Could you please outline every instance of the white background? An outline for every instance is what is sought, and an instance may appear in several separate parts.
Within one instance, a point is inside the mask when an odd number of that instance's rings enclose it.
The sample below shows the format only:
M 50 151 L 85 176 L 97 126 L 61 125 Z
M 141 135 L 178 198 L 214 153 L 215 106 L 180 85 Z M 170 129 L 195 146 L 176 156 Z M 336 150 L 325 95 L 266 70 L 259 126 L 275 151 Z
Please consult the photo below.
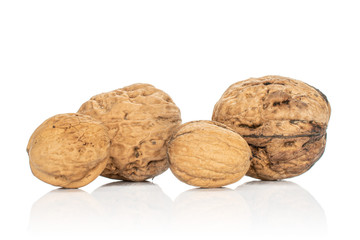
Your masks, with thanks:
M 53 238 L 71 239 L 111 237 L 132 239 L 175 238 L 222 239 L 226 236 L 242 239 L 318 238 L 343 239 L 359 239 L 359 181 L 360 161 L 358 153 L 359 131 L 358 123 L 359 99 L 360 36 L 359 32 L 360 18 L 358 1 L 287 1 L 210 1 L 183 0 L 179 1 L 134 0 L 124 1 L 49 1 L 34 1 L 0 0 L 0 35 L 1 125 L 1 170 L 0 239 Z M 115 181 L 101 177 L 79 190 L 60 190 L 37 179 L 31 174 L 25 149 L 29 138 L 36 127 L 49 117 L 59 113 L 76 112 L 82 103 L 94 95 L 139 82 L 149 83 L 167 92 L 181 109 L 183 122 L 211 118 L 213 106 L 231 83 L 253 77 L 259 77 L 271 74 L 281 75 L 301 80 L 318 88 L 327 95 L 332 107 L 332 114 L 328 129 L 328 141 L 325 154 L 310 171 L 285 183 L 248 183 L 254 180 L 246 176 L 237 183 L 215 190 L 197 190 L 179 181 L 168 171 L 153 179 L 152 183 L 104 185 Z

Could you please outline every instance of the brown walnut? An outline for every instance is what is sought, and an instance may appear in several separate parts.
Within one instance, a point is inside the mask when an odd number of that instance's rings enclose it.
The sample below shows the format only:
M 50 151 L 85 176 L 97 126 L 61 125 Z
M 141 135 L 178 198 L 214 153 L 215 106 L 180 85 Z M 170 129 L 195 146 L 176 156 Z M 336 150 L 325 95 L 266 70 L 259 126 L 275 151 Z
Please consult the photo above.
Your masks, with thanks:
M 86 185 L 95 179 L 105 168 L 109 156 L 110 140 L 108 136 L 107 129 L 104 125 L 88 116 L 80 114 L 62 114 L 56 115 L 48 119 L 38 127 L 32 135 L 27 146 L 27 151 L 29 155 L 31 169 L 34 175 L 41 180 L 52 185 L 67 188 L 78 188 Z
M 148 84 L 134 84 L 129 86 L 109 92 L 100 94 L 93 97 L 82 105 L 78 112 L 89 115 L 105 124 L 109 129 L 109 135 L 111 139 L 110 156 L 110 160 L 105 169 L 101 175 L 109 178 L 133 181 L 142 181 L 160 174 L 169 168 L 166 152 L 166 143 L 172 134 L 174 129 L 181 123 L 180 110 L 166 93 Z
M 168 147 L 168 153 L 171 172 L 180 180 L 190 185 L 207 188 L 224 186 L 235 182 L 242 178 L 249 169 L 250 163 L 251 150 L 245 140 L 238 134 L 223 124 L 210 121 L 193 121 L 180 126 L 169 142 Z
M 252 150 L 253 158 L 247 175 L 264 180 L 277 180 L 297 176 L 307 171 L 320 158 L 324 151 L 326 140 L 326 131 L 331 111 L 329 103 L 325 95 L 317 89 L 303 82 L 289 78 L 278 76 L 266 76 L 261 78 L 251 78 L 247 80 L 238 82 L 230 86 L 225 92 L 215 106 L 213 113 L 212 120 L 220 122 L 230 127 L 240 134 L 248 143 Z

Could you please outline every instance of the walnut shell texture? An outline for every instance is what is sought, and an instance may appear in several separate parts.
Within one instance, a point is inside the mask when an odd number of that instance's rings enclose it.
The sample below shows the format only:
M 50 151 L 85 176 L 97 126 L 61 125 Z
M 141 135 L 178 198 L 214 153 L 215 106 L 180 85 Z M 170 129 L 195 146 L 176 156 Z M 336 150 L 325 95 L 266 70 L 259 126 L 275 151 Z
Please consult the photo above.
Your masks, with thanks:
M 245 140 L 238 134 L 229 128 L 222 124 L 210 121 L 193 121 L 180 126 L 178 130 L 173 136 L 169 142 L 168 147 L 168 153 L 170 164 L 170 168 L 174 175 L 181 181 L 191 185 L 206 188 L 220 187 L 226 185 L 236 182 L 244 176 L 248 170 L 250 165 L 251 150 Z
M 107 129 L 104 125 L 88 116 L 80 114 L 69 113 L 56 115 L 48 119 L 39 126 L 32 135 L 27 146 L 27 151 L 29 155 L 31 169 L 34 175 L 41 180 L 52 185 L 67 188 L 78 188 L 86 185 L 92 181 L 101 174 L 105 167 L 109 158 L 110 140 Z
M 297 176 L 309 170 L 324 152 L 326 141 L 326 131 L 331 111 L 330 105 L 325 95 L 317 89 L 301 81 L 279 76 L 267 76 L 259 78 L 253 78 L 235 83 L 228 88 L 214 107 L 212 120 L 220 122 L 230 127 L 240 134 L 248 143 L 252 150 L 253 156 L 251 166 L 247 175 L 256 178 L 264 180 L 278 180 Z
M 101 175 L 109 178 L 132 181 L 142 181 L 156 176 L 167 170 L 169 166 L 166 151 L 166 143 L 171 136 L 175 128 L 181 124 L 180 110 L 166 93 L 148 84 L 134 84 L 129 86 L 109 92 L 100 94 L 93 97 L 82 105 L 78 112 L 89 115 L 105 124 L 109 129 L 109 135 L 111 139 L 110 156 L 110 160 L 105 169 Z

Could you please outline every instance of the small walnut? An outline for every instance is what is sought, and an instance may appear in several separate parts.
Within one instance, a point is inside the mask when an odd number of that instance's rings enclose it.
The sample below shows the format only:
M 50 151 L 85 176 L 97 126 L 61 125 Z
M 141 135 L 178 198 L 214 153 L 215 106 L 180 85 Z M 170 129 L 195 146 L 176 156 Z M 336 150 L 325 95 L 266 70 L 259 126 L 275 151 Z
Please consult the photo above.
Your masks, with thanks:
M 303 82 L 289 78 L 277 76 L 266 76 L 261 78 L 253 78 L 233 84 L 228 88 L 215 106 L 212 119 L 230 127 L 243 136 L 252 149 L 253 157 L 250 168 L 247 175 L 264 180 L 277 180 L 297 176 L 305 172 L 320 158 L 324 151 L 326 140 L 326 131 L 331 111 L 327 97 L 317 89 Z
M 172 134 L 174 129 L 181 123 L 180 111 L 169 96 L 162 91 L 148 84 L 136 84 L 116 90 L 107 93 L 103 93 L 95 96 L 81 106 L 78 112 L 89 115 L 105 124 L 109 129 L 109 134 L 112 142 L 110 150 L 110 161 L 101 175 L 109 178 L 133 181 L 142 181 L 160 174 L 168 169 L 168 161 L 166 153 L 166 143 Z
M 109 156 L 110 140 L 107 132 L 107 128 L 99 122 L 86 115 L 69 113 L 56 115 L 48 119 L 37 128 L 30 138 L 27 148 L 30 160 L 30 166 L 34 175 L 41 180 L 52 185 L 67 188 L 78 188 L 86 185 L 95 179 L 104 170 Z
M 251 152 L 250 148 L 244 139 L 238 134 L 224 125 L 219 123 L 208 121 L 194 121 L 182 125 L 169 141 L 168 148 L 168 153 L 170 164 L 170 168 L 174 175 L 180 180 L 190 185 L 207 188 L 224 186 L 235 182 L 242 178 L 249 169 Z

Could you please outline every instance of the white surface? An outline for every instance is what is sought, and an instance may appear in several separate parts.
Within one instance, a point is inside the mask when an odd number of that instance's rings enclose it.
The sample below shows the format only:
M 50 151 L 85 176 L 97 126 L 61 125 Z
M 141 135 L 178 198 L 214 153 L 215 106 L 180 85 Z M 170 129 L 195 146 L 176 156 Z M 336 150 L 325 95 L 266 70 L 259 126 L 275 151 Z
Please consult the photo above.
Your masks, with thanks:
M 358 155 L 359 67 L 360 45 L 359 27 L 360 19 L 358 1 L 185 1 L 31 1 L 1 0 L 0 5 L 0 21 L 1 139 L 1 197 L 0 201 L 1 239 L 80 238 L 97 239 L 105 235 L 118 238 L 142 239 L 191 237 L 216 239 L 225 235 L 238 238 L 261 239 L 300 238 L 359 239 L 358 227 L 359 205 L 359 178 L 360 160 Z M 247 177 L 223 189 L 197 190 L 180 182 L 168 171 L 154 179 L 152 184 L 131 184 L 119 183 L 103 186 L 114 181 L 100 177 L 81 190 L 61 190 L 46 184 L 32 176 L 25 148 L 32 131 L 47 118 L 59 113 L 75 112 L 81 104 L 95 94 L 108 91 L 138 82 L 150 83 L 167 92 L 181 109 L 183 121 L 210 119 L 213 106 L 228 86 L 237 81 L 270 74 L 283 75 L 304 81 L 318 88 L 327 95 L 332 107 L 332 114 L 328 130 L 328 142 L 325 153 L 318 163 L 308 172 L 285 183 L 248 183 L 254 180 Z

